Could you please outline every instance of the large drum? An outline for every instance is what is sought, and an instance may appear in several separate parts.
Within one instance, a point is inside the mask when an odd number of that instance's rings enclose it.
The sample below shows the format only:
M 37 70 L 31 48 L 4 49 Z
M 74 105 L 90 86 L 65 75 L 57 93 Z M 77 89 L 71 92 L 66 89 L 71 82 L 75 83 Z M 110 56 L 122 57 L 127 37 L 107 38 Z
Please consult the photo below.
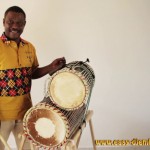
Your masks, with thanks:
M 57 148 L 62 146 L 67 140 L 71 138 L 71 137 L 78 128 L 82 122 L 84 117 L 86 108 L 85 105 L 84 105 L 77 110 L 77 109 L 72 111 L 68 111 L 61 109 L 56 106 L 53 105 L 50 100 L 49 97 L 48 98 L 44 98 L 44 100 L 40 103 L 30 109 L 26 114 L 24 118 L 23 124 L 25 133 L 30 140 L 32 140 L 32 143 L 37 146 L 47 148 L 47 149 L 52 148 Z
M 26 113 L 23 121 L 24 131 L 27 136 L 32 142 L 34 145 L 48 149 L 54 149 L 62 146 L 66 141 L 72 137 L 79 127 L 84 120 L 85 115 L 88 108 L 91 92 L 94 84 L 95 78 L 93 71 L 88 64 L 81 62 L 71 62 L 64 68 L 52 75 L 48 83 L 46 95 L 42 101 L 35 106 L 28 110 L 28 112 Z

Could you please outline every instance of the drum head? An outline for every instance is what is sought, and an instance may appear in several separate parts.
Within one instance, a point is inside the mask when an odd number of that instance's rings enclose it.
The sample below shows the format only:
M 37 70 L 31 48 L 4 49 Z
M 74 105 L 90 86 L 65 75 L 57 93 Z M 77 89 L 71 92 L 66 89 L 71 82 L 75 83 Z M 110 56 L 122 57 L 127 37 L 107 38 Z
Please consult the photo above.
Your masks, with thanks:
M 68 132 L 68 127 L 65 118 L 60 114 L 59 110 L 55 110 L 57 109 L 52 107 L 41 105 L 39 105 L 41 106 L 31 108 L 26 114 L 24 118 L 23 125 L 24 123 L 24 130 L 28 137 L 28 138 L 32 140 L 33 144 L 46 148 L 51 148 L 61 146 L 65 141 L 68 135 L 67 135 L 69 131 Z
M 53 76 L 51 82 L 50 80 L 49 89 L 49 95 L 51 99 L 55 104 L 61 108 L 66 109 L 72 109 L 79 108 L 83 103 L 85 99 L 86 95 L 86 86 L 85 84 L 77 74 L 71 72 L 67 72 L 63 71 L 58 73 Z

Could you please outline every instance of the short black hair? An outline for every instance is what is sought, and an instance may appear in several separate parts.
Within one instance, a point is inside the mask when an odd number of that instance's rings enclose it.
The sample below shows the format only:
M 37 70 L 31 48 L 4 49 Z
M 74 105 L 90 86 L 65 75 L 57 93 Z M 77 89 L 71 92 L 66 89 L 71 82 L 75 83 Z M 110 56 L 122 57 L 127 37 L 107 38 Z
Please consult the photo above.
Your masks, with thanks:
M 9 13 L 7 12 L 13 11 L 11 12 L 22 13 L 24 16 L 26 20 L 26 15 L 23 9 L 17 6 L 11 6 L 13 7 L 9 7 L 5 12 L 4 17 L 7 17 L 5 16 Z

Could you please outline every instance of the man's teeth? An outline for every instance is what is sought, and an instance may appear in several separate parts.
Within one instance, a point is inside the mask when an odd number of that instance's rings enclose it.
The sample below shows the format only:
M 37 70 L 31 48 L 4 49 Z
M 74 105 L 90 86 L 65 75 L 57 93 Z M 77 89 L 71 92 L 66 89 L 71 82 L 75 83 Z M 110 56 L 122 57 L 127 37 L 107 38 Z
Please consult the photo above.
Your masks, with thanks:
M 19 33 L 16 31 L 10 31 L 14 33 Z

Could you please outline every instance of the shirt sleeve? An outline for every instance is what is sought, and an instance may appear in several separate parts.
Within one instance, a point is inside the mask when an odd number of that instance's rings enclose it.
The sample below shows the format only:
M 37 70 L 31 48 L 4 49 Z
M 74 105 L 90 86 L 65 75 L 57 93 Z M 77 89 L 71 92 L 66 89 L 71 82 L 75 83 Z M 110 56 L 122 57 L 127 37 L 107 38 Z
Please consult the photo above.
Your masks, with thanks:
M 33 73 L 39 65 L 38 59 L 37 58 L 36 51 L 33 45 L 33 58 L 32 69 Z

